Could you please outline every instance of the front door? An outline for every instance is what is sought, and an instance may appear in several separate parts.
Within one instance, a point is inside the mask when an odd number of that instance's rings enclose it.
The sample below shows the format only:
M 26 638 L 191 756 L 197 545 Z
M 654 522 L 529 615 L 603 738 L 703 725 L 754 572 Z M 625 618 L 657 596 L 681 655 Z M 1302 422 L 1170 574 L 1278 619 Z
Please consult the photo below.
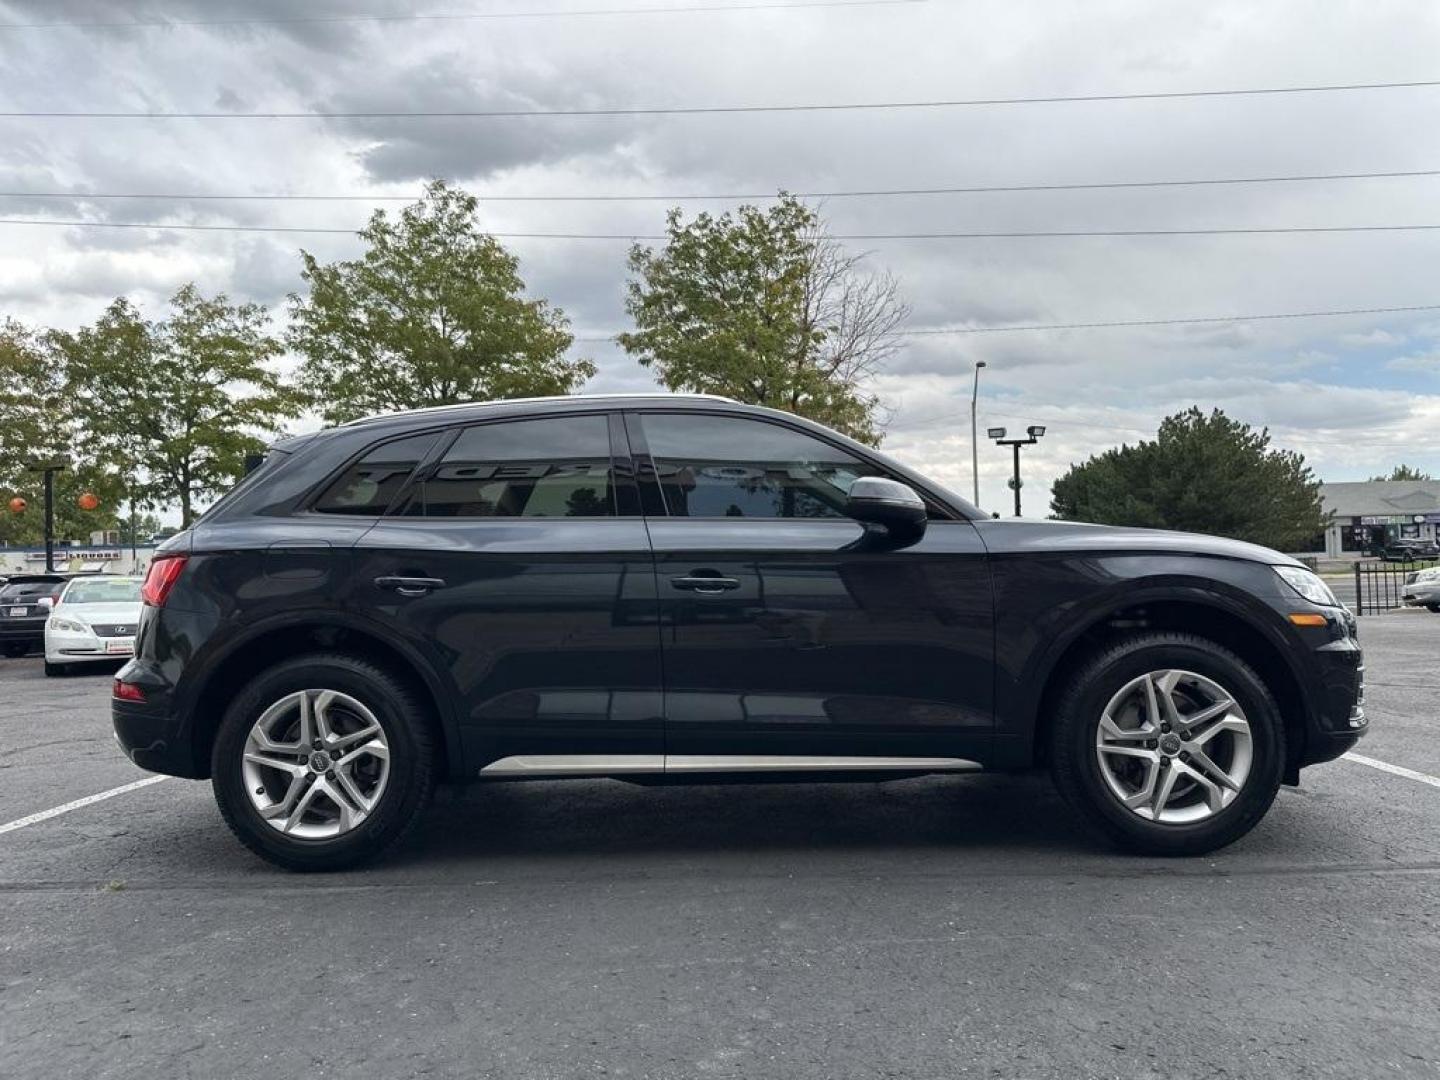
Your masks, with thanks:
M 843 448 L 781 423 L 736 416 L 644 412 L 627 416 L 634 441 L 649 452 L 645 474 L 657 478 L 664 507 L 653 506 L 649 521 L 662 617 L 668 752 L 672 766 L 693 758 L 696 769 L 734 758 L 983 757 L 993 734 L 993 604 L 985 551 L 974 526 L 937 508 L 923 538 L 907 548 L 876 546 L 860 524 L 844 516 L 845 495 L 856 476 L 886 473 Z
M 468 764 L 491 775 L 643 771 L 658 768 L 663 754 L 660 661 L 653 565 L 617 418 L 599 413 L 484 423 L 463 429 L 439 458 L 421 469 L 405 496 L 355 547 L 357 602 L 390 621 L 449 674 Z

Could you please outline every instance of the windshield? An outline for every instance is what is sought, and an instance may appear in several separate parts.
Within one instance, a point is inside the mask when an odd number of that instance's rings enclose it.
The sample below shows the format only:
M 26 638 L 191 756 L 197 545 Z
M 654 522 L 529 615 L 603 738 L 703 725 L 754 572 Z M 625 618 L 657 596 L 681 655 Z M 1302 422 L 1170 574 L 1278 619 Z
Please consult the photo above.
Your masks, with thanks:
M 63 596 L 62 604 L 138 603 L 140 599 L 141 578 L 104 578 L 91 580 L 77 580 L 73 582 Z

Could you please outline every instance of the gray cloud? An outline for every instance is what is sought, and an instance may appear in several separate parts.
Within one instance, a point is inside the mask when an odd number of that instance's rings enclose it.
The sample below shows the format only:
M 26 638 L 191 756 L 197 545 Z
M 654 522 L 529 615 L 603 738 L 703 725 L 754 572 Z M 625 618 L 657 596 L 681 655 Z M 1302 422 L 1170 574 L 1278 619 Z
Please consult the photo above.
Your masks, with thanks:
M 0 33 L 1 109 L 419 109 L 853 101 L 1218 88 L 1424 76 L 1440 46 L 1436 8 L 1425 0 L 1402 0 L 1378 20 L 1370 9 L 1330 6 L 1322 19 L 1302 0 L 1169 5 L 1113 0 L 1033 6 L 983 0 L 971 4 L 719 15 L 463 23 L 289 23 L 270 26 Z M 1415 90 L 1260 98 L 853 113 L 501 121 L 0 121 L 0 189 L 87 192 L 412 192 L 429 176 L 446 176 L 483 192 L 722 192 L 1104 181 L 1430 168 L 1440 156 L 1440 94 Z M 981 408 L 1003 424 L 1046 419 L 1052 430 L 1033 457 L 1035 491 L 1067 463 L 1153 428 L 1163 414 L 1194 402 L 1266 424 L 1338 478 L 1370 474 L 1396 455 L 1440 469 L 1440 396 L 1426 362 L 1440 317 L 1412 315 L 911 339 L 878 385 L 895 409 L 889 446 L 967 489 L 970 365 L 985 359 Z M 1066 323 L 1439 303 L 1429 290 L 1439 236 L 1391 233 L 1349 236 L 870 242 L 868 264 L 898 275 L 918 326 Z M 830 200 L 824 209 L 836 233 L 1432 222 L 1435 179 Z M 0 227 L 0 314 L 72 326 L 119 292 L 153 307 L 186 281 L 270 304 L 298 283 L 298 247 L 331 259 L 355 253 L 352 237 L 160 233 Z M 624 244 L 514 241 L 529 288 L 566 309 L 580 334 L 623 328 Z M 105 202 L 4 199 L 0 215 L 358 228 L 373 207 L 362 204 Z M 660 232 L 665 204 L 482 203 L 483 223 L 496 231 Z M 298 10 L 286 0 L 145 0 L 126 5 L 124 18 L 286 17 Z M 652 376 L 608 344 L 576 346 L 600 363 L 599 389 L 648 387 Z M 107 9 L 15 0 L 0 3 L 0 22 L 48 21 Z M 1003 505 L 1005 462 L 981 459 L 986 500 Z M 353 0 L 315 0 L 305 14 L 353 11 Z

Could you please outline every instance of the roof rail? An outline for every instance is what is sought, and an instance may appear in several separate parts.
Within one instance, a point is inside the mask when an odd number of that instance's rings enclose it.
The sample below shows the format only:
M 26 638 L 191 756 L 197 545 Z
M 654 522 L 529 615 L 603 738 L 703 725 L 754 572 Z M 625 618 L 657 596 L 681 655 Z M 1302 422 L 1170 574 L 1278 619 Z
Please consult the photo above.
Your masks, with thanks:
M 554 402 L 649 400 L 660 399 L 707 400 L 739 404 L 735 399 L 720 395 L 699 393 L 680 394 L 665 392 L 639 392 L 606 394 L 556 395 L 472 401 L 368 415 L 337 426 L 343 427 L 358 426 L 402 416 L 422 415 L 440 415 L 461 410 L 507 405 Z

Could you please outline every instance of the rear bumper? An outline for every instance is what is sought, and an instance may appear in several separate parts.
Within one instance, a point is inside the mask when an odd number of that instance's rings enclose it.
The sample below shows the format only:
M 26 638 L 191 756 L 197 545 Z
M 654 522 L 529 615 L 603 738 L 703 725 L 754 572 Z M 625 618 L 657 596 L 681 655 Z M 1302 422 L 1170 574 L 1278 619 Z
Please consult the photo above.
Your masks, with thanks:
M 16 619 L 0 621 L 0 642 L 39 640 L 43 638 L 47 616 L 37 619 Z
M 204 774 L 196 766 L 190 742 L 178 737 L 177 726 L 164 708 L 148 703 L 112 699 L 112 719 L 117 743 L 135 765 L 148 771 L 192 779 L 203 778 Z

